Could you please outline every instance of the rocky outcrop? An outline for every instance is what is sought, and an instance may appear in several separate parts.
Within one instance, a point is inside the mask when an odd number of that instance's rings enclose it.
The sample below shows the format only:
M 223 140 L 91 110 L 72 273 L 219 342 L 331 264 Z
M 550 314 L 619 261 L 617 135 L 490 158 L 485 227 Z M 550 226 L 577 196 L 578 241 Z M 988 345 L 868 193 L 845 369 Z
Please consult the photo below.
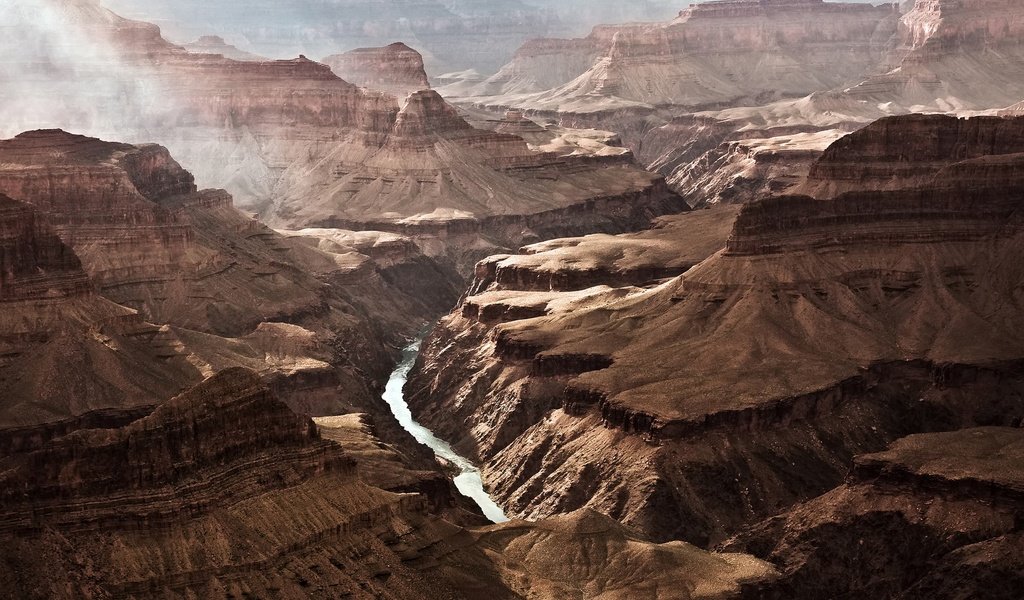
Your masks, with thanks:
M 419 417 L 484 461 L 487 481 L 510 514 L 540 516 L 584 506 L 600 509 L 660 539 L 717 540 L 751 522 L 833 488 L 843 477 L 851 455 L 875 451 L 905 434 L 962 426 L 1009 424 L 1019 412 L 1020 362 L 1024 346 L 1012 323 L 1019 319 L 1007 281 L 1017 280 L 1021 155 L 992 150 L 983 156 L 955 156 L 926 184 L 896 175 L 890 191 L 852 191 L 830 200 L 801 197 L 768 198 L 742 208 L 725 248 L 674 279 L 651 288 L 594 289 L 563 294 L 514 290 L 539 286 L 521 274 L 494 285 L 506 256 L 482 264 L 479 280 L 460 313 L 445 320 L 428 341 L 422 363 L 410 379 L 408 397 Z M 937 118 L 940 139 L 985 128 L 996 121 Z M 838 143 L 856 157 L 869 152 L 871 135 L 854 135 Z M 896 136 L 909 157 L 916 136 Z M 553 250 L 550 271 L 563 262 Z M 567 252 L 566 266 L 580 258 Z M 676 229 L 682 246 L 686 229 Z
M 359 48 L 345 53 L 328 56 L 322 60 L 342 79 L 360 86 L 384 91 L 396 95 L 401 99 L 414 92 L 430 88 L 422 57 L 419 52 L 400 42 L 383 47 L 375 48 Z
M 980 428 L 946 433 L 915 435 L 899 440 L 885 452 L 857 457 L 849 476 L 840 487 L 783 515 L 759 524 L 729 542 L 728 547 L 753 549 L 782 567 L 783 577 L 770 584 L 757 586 L 756 597 L 810 598 L 851 591 L 878 597 L 923 598 L 1012 598 L 1020 585 L 1021 503 L 1024 499 L 1019 459 L 1024 443 L 1024 429 Z

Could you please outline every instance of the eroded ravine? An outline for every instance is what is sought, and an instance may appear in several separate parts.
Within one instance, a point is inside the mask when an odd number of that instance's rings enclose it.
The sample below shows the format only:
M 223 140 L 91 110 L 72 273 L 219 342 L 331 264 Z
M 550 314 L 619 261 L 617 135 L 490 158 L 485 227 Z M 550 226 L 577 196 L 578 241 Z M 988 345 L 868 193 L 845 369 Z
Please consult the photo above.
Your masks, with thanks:
M 390 376 L 382 397 L 388 405 L 400 425 L 420 443 L 428 447 L 440 458 L 454 466 L 460 472 L 453 479 L 459 492 L 475 501 L 486 517 L 496 524 L 508 520 L 502 508 L 496 504 L 484 488 L 480 471 L 471 461 L 460 455 L 445 441 L 415 420 L 405 399 L 403 389 L 409 374 L 419 353 L 423 338 L 419 338 L 403 350 L 402 358 Z

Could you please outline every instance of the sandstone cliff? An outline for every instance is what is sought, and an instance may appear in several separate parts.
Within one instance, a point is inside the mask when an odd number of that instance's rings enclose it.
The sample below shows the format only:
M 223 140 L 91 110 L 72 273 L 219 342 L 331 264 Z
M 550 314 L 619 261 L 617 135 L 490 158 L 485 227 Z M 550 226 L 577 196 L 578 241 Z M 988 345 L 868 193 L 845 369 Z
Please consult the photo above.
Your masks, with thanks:
M 800 96 L 819 90 L 857 83 L 877 65 L 887 51 L 889 38 L 895 29 L 897 15 L 891 6 L 876 7 L 847 3 L 827 3 L 820 0 L 795 0 L 781 3 L 752 0 L 694 4 L 669 23 L 608 26 L 596 28 L 586 40 L 534 42 L 520 50 L 512 63 L 480 86 L 466 90 L 451 90 L 476 102 L 563 113 L 578 113 L 648 108 L 669 105 L 692 108 L 765 101 L 772 98 Z M 556 49 L 561 59 L 547 60 L 544 51 Z

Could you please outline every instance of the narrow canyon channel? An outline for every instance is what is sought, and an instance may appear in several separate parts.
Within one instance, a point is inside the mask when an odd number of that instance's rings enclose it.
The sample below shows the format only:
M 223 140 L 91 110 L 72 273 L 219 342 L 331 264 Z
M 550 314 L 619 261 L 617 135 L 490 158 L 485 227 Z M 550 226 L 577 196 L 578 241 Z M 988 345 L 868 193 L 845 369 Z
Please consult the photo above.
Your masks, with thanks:
M 498 506 L 484 489 L 480 471 L 471 461 L 457 453 L 449 443 L 439 438 L 428 429 L 414 420 L 404 396 L 403 387 L 419 353 L 423 338 L 419 338 L 403 350 L 402 359 L 391 374 L 382 397 L 387 403 L 398 422 L 407 431 L 419 442 L 428 447 L 438 456 L 456 467 L 460 472 L 453 480 L 459 492 L 475 501 L 487 518 L 496 523 L 504 522 L 508 520 L 502 509 Z

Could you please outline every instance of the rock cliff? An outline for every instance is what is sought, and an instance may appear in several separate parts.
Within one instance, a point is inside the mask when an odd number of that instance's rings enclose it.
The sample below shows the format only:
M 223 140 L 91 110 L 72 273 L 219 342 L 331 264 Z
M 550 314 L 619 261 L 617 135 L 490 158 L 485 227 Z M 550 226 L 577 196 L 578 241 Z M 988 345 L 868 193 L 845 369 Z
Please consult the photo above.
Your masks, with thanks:
M 646 109 L 668 105 L 691 108 L 766 101 L 772 98 L 802 96 L 810 92 L 858 83 L 885 55 L 898 15 L 891 6 L 875 7 L 859 4 L 816 1 L 767 2 L 752 0 L 696 3 L 668 24 L 632 24 L 597 27 L 586 40 L 533 42 L 519 51 L 513 62 L 488 81 L 467 90 L 452 90 L 474 102 L 561 113 L 587 113 L 628 109 Z M 545 61 L 547 51 L 553 50 L 565 58 Z
M 410 242 L 401 254 L 379 261 L 359 251 L 354 240 L 325 249 L 280 234 L 233 207 L 231 196 L 221 190 L 197 190 L 191 176 L 161 146 L 111 143 L 58 131 L 37 131 L 0 142 L 0 189 L 35 208 L 57 231 L 47 237 L 33 229 L 34 214 L 24 205 L 12 212 L 12 247 L 5 255 L 18 286 L 4 284 L 4 297 L 33 301 L 59 296 L 62 289 L 94 289 L 109 301 L 95 316 L 83 307 L 81 338 L 62 351 L 54 336 L 66 328 L 39 318 L 33 327 L 47 342 L 30 369 L 41 377 L 8 387 L 12 406 L 32 401 L 43 411 L 54 409 L 52 416 L 67 416 L 66 387 L 46 388 L 45 370 L 62 356 L 74 356 L 81 343 L 105 353 L 106 335 L 131 336 L 137 354 L 112 348 L 120 363 L 150 365 L 138 370 L 164 382 L 145 393 L 130 375 L 99 374 L 94 381 L 88 368 L 72 375 L 82 388 L 75 406 L 90 410 L 141 403 L 152 404 L 221 369 L 241 365 L 257 370 L 297 409 L 314 414 L 335 414 L 356 404 L 365 410 L 375 400 L 377 386 L 390 370 L 392 346 L 456 299 L 455 274 L 429 260 Z M 12 318 L 6 324 L 11 336 L 25 328 Z M 46 277 L 34 275 L 43 264 Z M 57 240 L 59 247 L 42 243 Z

